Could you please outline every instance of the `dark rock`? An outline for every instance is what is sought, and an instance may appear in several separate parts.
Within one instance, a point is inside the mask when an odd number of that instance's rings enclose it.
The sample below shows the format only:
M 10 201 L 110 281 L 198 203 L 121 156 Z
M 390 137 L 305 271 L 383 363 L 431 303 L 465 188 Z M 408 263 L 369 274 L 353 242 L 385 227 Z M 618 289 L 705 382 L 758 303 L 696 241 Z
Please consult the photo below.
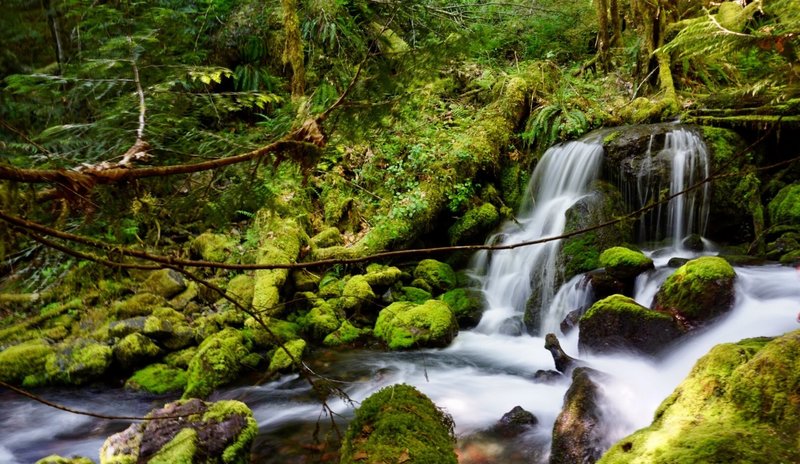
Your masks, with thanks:
M 124 337 L 133 333 L 139 333 L 143 331 L 147 317 L 141 316 L 137 317 L 131 318 L 109 323 L 109 334 L 111 337 L 120 338 Z
M 142 287 L 148 292 L 162 297 L 168 299 L 184 291 L 188 287 L 182 275 L 173 269 L 163 269 L 151 272 L 148 278 L 143 282 Z
M 634 299 L 621 295 L 613 295 L 595 303 L 580 320 L 579 345 L 580 350 L 601 353 L 633 350 L 641 353 L 653 355 L 670 342 L 681 336 L 682 332 L 677 323 L 670 315 L 652 310 L 638 304 Z
M 563 374 L 557 371 L 551 370 L 537 370 L 533 376 L 533 380 L 539 383 L 543 383 L 550 384 L 562 381 L 565 378 Z
M 545 336 L 545 348 L 550 352 L 553 357 L 556 369 L 560 372 L 567 374 L 569 374 L 572 370 L 581 365 L 580 361 L 573 358 L 566 354 L 560 346 L 560 343 L 555 334 L 550 333 Z
M 591 284 L 594 294 L 597 299 L 601 299 L 614 294 L 624 294 L 626 289 L 625 284 L 612 276 L 602 269 L 598 269 L 590 272 L 587 274 Z
M 581 309 L 577 309 L 568 313 L 564 319 L 560 324 L 560 329 L 562 333 L 566 335 L 570 332 L 577 326 L 579 321 L 585 310 Z
M 676 257 L 674 257 L 669 259 L 667 266 L 671 268 L 678 268 L 682 266 L 687 263 L 690 259 L 686 258 Z
M 506 413 L 495 425 L 491 431 L 504 437 L 510 438 L 521 434 L 538 424 L 538 420 L 535 415 L 519 406 L 515 406 L 512 410 Z
M 598 387 L 591 377 L 601 375 L 598 371 L 585 367 L 579 367 L 572 372 L 572 383 L 565 395 L 564 405 L 553 427 L 550 464 L 590 464 L 596 462 L 604 452 L 602 425 L 602 416 L 599 405 L 599 391 Z
M 681 246 L 686 249 L 693 251 L 699 252 L 704 250 L 703 238 L 698 234 L 690 234 L 681 241 Z
M 166 417 L 159 420 L 152 420 L 134 424 L 127 429 L 108 438 L 100 450 L 100 464 L 109 464 L 123 462 L 171 462 L 244 463 L 249 462 L 250 447 L 258 428 L 251 411 L 244 403 L 231 400 L 207 403 L 197 399 L 189 399 L 167 404 L 162 408 L 149 412 L 148 418 Z

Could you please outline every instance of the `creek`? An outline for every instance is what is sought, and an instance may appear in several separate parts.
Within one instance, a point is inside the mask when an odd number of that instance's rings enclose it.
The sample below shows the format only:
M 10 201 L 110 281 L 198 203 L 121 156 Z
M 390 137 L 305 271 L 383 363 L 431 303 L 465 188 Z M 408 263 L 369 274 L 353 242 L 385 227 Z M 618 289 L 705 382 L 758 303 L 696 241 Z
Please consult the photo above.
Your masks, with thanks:
M 461 463 L 495 462 L 512 464 L 547 461 L 552 429 L 570 381 L 566 378 L 545 384 L 533 378 L 537 370 L 553 370 L 553 357 L 544 348 L 544 333 L 559 333 L 559 323 L 567 313 L 591 302 L 591 290 L 580 275 L 558 286 L 558 242 L 476 256 L 472 270 L 486 297 L 487 307 L 477 328 L 462 331 L 448 348 L 399 352 L 357 350 L 311 353 L 311 368 L 338 385 L 355 404 L 382 387 L 400 382 L 414 385 L 454 417 Z M 657 406 L 686 377 L 696 360 L 716 344 L 758 336 L 775 336 L 797 328 L 796 316 L 800 308 L 800 273 L 793 268 L 773 265 L 737 267 L 736 296 L 733 310 L 698 333 L 679 339 L 656 359 L 624 354 L 598 356 L 578 352 L 577 329 L 559 338 L 566 353 L 609 375 L 600 381 L 605 445 L 609 445 L 637 429 L 649 425 Z M 335 449 L 315 446 L 314 434 L 333 436 L 330 421 L 307 383 L 294 374 L 258 386 L 243 382 L 215 393 L 211 400 L 237 398 L 251 406 L 260 427 L 254 447 L 255 462 L 274 463 L 336 462 Z M 536 168 L 517 219 L 502 226 L 490 243 L 514 243 L 563 233 L 565 210 L 589 192 L 591 181 L 598 177 L 604 152 L 596 137 L 551 148 Z M 0 392 L 0 463 L 29 463 L 49 454 L 82 455 L 95 459 L 105 437 L 128 426 L 124 421 L 105 421 L 58 411 L 7 392 Z M 666 237 L 666 246 L 648 251 L 657 268 L 638 277 L 634 291 L 636 301 L 648 307 L 660 285 L 674 269 L 667 265 L 672 256 L 687 258 L 716 253 L 709 241 L 701 253 L 682 248 L 682 239 L 692 233 L 702 234 L 709 208 L 706 191 L 670 202 L 664 220 L 642 221 L 641 238 Z M 141 415 L 173 398 L 132 394 L 119 389 L 98 387 L 75 390 L 44 390 L 37 393 L 68 406 L 108 414 Z M 677 192 L 707 174 L 708 161 L 701 139 L 677 127 L 667 138 L 668 143 L 651 155 L 671 158 L 674 166 L 670 189 Z M 539 424 L 507 443 L 484 432 L 516 405 L 536 414 Z M 327 400 L 342 431 L 353 412 L 353 404 L 338 397 Z M 541 316 L 536 327 L 527 327 L 523 313 L 532 294 L 536 292 Z M 643 170 L 638 187 L 631 193 L 644 204 L 655 191 Z

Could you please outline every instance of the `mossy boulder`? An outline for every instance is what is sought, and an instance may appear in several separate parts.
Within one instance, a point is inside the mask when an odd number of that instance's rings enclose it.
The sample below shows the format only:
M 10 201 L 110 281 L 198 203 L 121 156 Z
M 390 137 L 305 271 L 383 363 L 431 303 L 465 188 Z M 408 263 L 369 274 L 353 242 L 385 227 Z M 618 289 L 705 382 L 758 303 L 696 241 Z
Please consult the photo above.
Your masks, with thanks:
M 110 322 L 108 328 L 109 337 L 122 338 L 133 333 L 141 333 L 144 329 L 145 322 L 147 318 L 146 316 L 137 316 L 139 317 L 128 318 L 117 321 Z
M 553 429 L 550 459 L 550 464 L 594 463 L 603 453 L 602 439 L 605 428 L 602 419 L 599 388 L 592 377 L 601 374 L 591 368 L 579 367 L 572 372 L 572 383 L 565 395 L 563 407 L 554 424 Z
M 481 242 L 489 232 L 497 226 L 500 220 L 500 216 L 496 207 L 492 204 L 488 202 L 469 210 L 448 229 L 448 234 L 449 240 L 452 245 Z
M 197 347 L 190 347 L 182 350 L 170 353 L 164 357 L 163 362 L 167 364 L 168 366 L 185 370 L 188 366 L 191 360 L 197 352 Z
M 115 344 L 112 348 L 113 355 L 117 362 L 125 369 L 131 369 L 138 366 L 144 365 L 150 362 L 161 354 L 161 349 L 149 338 L 139 333 L 133 333 L 126 336 Z
M 297 292 L 312 292 L 317 290 L 321 277 L 318 275 L 313 273 L 306 269 L 298 269 L 300 270 L 295 270 L 290 273 L 292 285 L 293 289 Z
M 621 295 L 612 295 L 593 304 L 590 308 L 580 319 L 579 346 L 582 351 L 589 351 L 597 353 L 606 353 L 618 351 L 632 351 L 653 355 L 670 342 L 681 336 L 683 332 L 670 314 L 655 311 L 640 305 L 634 299 Z
M 430 399 L 410 385 L 393 385 L 376 392 L 363 401 L 355 412 L 355 416 L 349 425 L 341 449 L 341 464 L 373 463 L 412 464 L 456 464 L 458 460 L 454 451 L 455 442 L 452 419 L 438 408 Z
M 68 458 L 57 455 L 50 455 L 35 462 L 35 464 L 93 464 L 93 461 L 91 459 L 84 457 L 72 457 Z
M 374 334 L 386 342 L 391 349 L 401 349 L 425 347 L 443 347 L 448 345 L 457 334 L 458 326 L 455 316 L 447 303 L 437 300 L 430 300 L 420 305 L 408 302 L 396 302 L 381 310 L 375 325 Z
M 0 353 L 0 380 L 5 382 L 14 384 L 33 383 L 33 378 L 40 375 L 44 370 L 47 359 L 54 351 L 52 346 L 40 340 L 34 340 L 12 346 L 7 348 Z M 28 382 L 24 382 L 26 378 L 30 378 Z
M 168 299 L 177 295 L 187 288 L 186 282 L 181 274 L 172 269 L 163 269 L 151 272 L 147 278 L 142 284 L 142 288 L 147 292 Z
M 314 248 L 327 248 L 332 246 L 343 245 L 344 241 L 339 229 L 331 226 L 324 229 L 309 239 L 309 244 Z
M 125 388 L 138 391 L 144 391 L 156 394 L 162 394 L 180 392 L 185 388 L 187 381 L 187 375 L 185 370 L 171 367 L 165 364 L 157 363 L 148 366 L 135 372 L 125 383 Z
M 326 336 L 323 341 L 323 345 L 333 347 L 355 343 L 364 338 L 372 334 L 372 330 L 369 328 L 358 328 L 345 319 L 338 329 Z
M 143 292 L 134 295 L 124 301 L 119 302 L 113 305 L 111 312 L 121 319 L 130 318 L 141 316 L 149 316 L 156 308 L 163 307 L 168 303 L 163 297 L 150 293 Z
M 269 371 L 272 372 L 280 371 L 288 369 L 294 366 L 296 362 L 300 362 L 307 345 L 306 341 L 302 339 L 296 339 L 284 343 L 275 350 L 270 361 L 269 367 Z
M 308 240 L 306 233 L 295 219 L 283 218 L 268 209 L 262 209 L 257 214 L 254 226 L 259 236 L 259 244 L 256 260 L 257 264 L 289 264 L 296 261 L 302 247 Z M 284 309 L 279 304 L 281 290 L 287 279 L 289 273 L 287 269 L 256 270 L 255 276 L 254 293 L 252 303 L 253 309 L 259 311 L 268 316 L 279 316 Z
M 235 300 L 244 307 L 248 307 L 252 301 L 254 293 L 254 288 L 255 284 L 254 279 L 251 275 L 245 274 L 239 274 L 230 280 L 226 288 L 226 296 L 227 296 Z
M 328 335 L 338 329 L 341 325 L 345 315 L 336 305 L 331 303 L 331 301 L 319 300 L 306 315 L 301 318 L 300 323 L 305 333 L 309 334 L 314 340 L 322 340 Z
M 770 224 L 774 225 L 787 225 L 800 226 L 800 183 L 795 183 L 782 188 L 774 198 L 769 203 L 768 207 Z
M 734 301 L 734 283 L 736 275 L 732 266 L 723 259 L 718 257 L 702 257 L 690 261 L 676 270 L 673 274 L 668 277 L 656 295 L 655 300 L 655 309 L 675 315 L 680 321 L 684 322 L 690 326 L 710 320 L 730 310 Z
M 158 420 L 150 420 L 133 424 L 125 430 L 108 438 L 103 444 L 100 451 L 100 464 L 130 464 L 141 462 L 171 464 L 175 463 L 188 464 L 195 462 L 229 464 L 245 464 L 250 462 L 250 447 L 259 429 L 251 410 L 239 401 L 229 400 L 207 403 L 197 399 L 188 399 L 167 404 L 163 407 L 150 412 L 147 416 L 152 418 L 165 417 Z M 183 416 L 174 418 L 168 416 Z
M 433 259 L 427 259 L 419 262 L 415 269 L 413 274 L 416 279 L 420 279 L 428 284 L 432 289 L 434 294 L 445 292 L 454 288 L 457 286 L 457 278 L 456 274 L 450 265 Z
M 347 280 L 343 288 L 341 302 L 343 309 L 350 311 L 356 311 L 364 307 L 368 306 L 376 301 L 376 296 L 365 275 L 356 275 Z
M 170 308 L 165 307 L 154 310 L 151 316 L 146 318 L 142 332 L 145 335 L 152 338 L 158 342 L 163 346 L 171 350 L 177 350 L 185 347 L 193 343 L 195 336 L 195 332 L 182 314 Z
M 367 266 L 364 276 L 367 282 L 372 288 L 383 289 L 388 288 L 401 279 L 402 272 L 399 268 L 392 266 L 387 266 L 374 263 Z
M 653 260 L 639 251 L 635 251 L 624 247 L 613 247 L 603 251 L 599 258 L 599 263 L 601 267 L 605 268 L 606 272 L 616 279 L 624 280 L 629 280 L 646 271 L 654 269 Z
M 449 291 L 441 295 L 439 299 L 447 303 L 455 316 L 460 328 L 463 329 L 474 327 L 479 323 L 485 303 L 483 293 L 478 290 L 469 288 L 458 288 Z
M 77 339 L 68 344 L 62 344 L 57 351 L 49 355 L 45 364 L 45 372 L 48 380 L 57 383 L 71 385 L 81 385 L 100 378 L 106 371 L 111 364 L 113 355 L 112 350 L 109 346 L 87 339 Z
M 194 257 L 198 257 L 204 260 L 216 262 L 224 262 L 230 257 L 236 246 L 238 241 L 229 235 L 221 234 L 215 234 L 210 232 L 206 232 L 192 239 L 190 250 Z
M 187 385 L 183 395 L 184 398 L 208 396 L 214 389 L 235 379 L 241 368 L 240 360 L 249 354 L 251 348 L 240 331 L 227 328 L 213 335 L 204 341 L 199 347 L 197 352 L 189 364 L 187 375 Z
M 794 331 L 774 339 L 763 338 L 751 339 L 717 345 L 696 363 L 689 375 L 657 409 L 653 423 L 616 443 L 600 460 L 598 464 L 665 464 L 690 462 L 715 463 L 735 462 L 756 464 L 789 463 L 800 462 L 800 394 L 800 331 Z
M 301 328 L 299 324 L 275 318 L 263 317 L 261 319 L 270 331 L 266 329 L 257 321 L 251 317 L 245 321 L 244 326 L 253 342 L 256 347 L 267 349 L 274 347 L 279 342 L 284 342 L 298 338 Z
M 599 258 L 602 250 L 630 241 L 632 237 L 632 225 L 630 221 L 623 221 L 616 224 L 567 238 L 562 243 L 560 259 L 564 267 L 564 281 L 568 280 L 577 274 L 590 271 L 601 266 Z M 614 219 L 622 211 L 626 211 L 622 196 L 618 189 L 609 183 L 600 181 L 596 181 L 592 184 L 590 193 L 578 201 L 567 210 L 564 233 L 569 233 L 596 226 Z
M 398 289 L 392 289 L 390 296 L 391 302 L 405 301 L 420 304 L 424 303 L 424 302 L 433 298 L 433 296 L 430 291 L 421 288 L 410 286 L 403 286 Z

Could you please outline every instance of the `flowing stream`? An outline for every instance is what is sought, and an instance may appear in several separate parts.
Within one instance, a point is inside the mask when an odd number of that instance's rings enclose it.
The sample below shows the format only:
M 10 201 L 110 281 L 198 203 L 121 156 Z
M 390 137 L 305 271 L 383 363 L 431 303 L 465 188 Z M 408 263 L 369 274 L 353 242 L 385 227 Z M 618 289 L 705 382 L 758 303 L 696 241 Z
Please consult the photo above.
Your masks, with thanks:
M 566 312 L 586 304 L 592 294 L 579 275 L 557 289 L 553 288 L 558 243 L 553 243 L 480 256 L 475 269 L 489 304 L 477 328 L 461 332 L 447 349 L 394 352 L 358 351 L 312 353 L 314 371 L 335 381 L 355 403 L 388 384 L 407 383 L 416 386 L 455 418 L 461 463 L 494 462 L 511 464 L 547 461 L 551 431 L 569 384 L 568 378 L 546 384 L 533 379 L 537 370 L 553 370 L 553 361 L 540 336 L 528 336 L 521 328 L 524 308 L 537 282 L 543 303 L 542 332 L 555 331 Z M 736 300 L 734 310 L 703 332 L 681 340 L 657 361 L 629 355 L 600 356 L 578 355 L 576 330 L 561 338 L 562 346 L 570 355 L 583 359 L 592 367 L 610 375 L 601 382 L 606 443 L 610 444 L 637 429 L 649 425 L 656 407 L 684 378 L 696 360 L 716 344 L 756 336 L 774 336 L 798 328 L 795 316 L 800 308 L 800 274 L 794 268 L 771 266 L 737 267 Z M 334 436 L 328 418 L 307 384 L 294 374 L 266 384 L 234 386 L 216 393 L 211 399 L 236 398 L 246 402 L 254 412 L 260 431 L 254 447 L 255 462 L 274 463 L 322 462 L 335 459 L 334 450 L 315 445 L 314 432 L 319 425 L 319 436 Z M 53 453 L 83 455 L 96 459 L 103 438 L 127 426 L 122 422 L 109 422 L 58 411 L 0 391 L 0 463 L 27 463 Z M 564 211 L 586 194 L 589 183 L 596 177 L 603 153 L 599 143 L 581 140 L 550 149 L 539 164 L 529 187 L 529 200 L 519 215 L 519 223 L 508 223 L 491 240 L 508 244 L 562 233 Z M 700 231 L 707 196 L 669 207 L 672 248 L 653 252 L 657 269 L 637 278 L 635 299 L 648 307 L 660 284 L 673 270 L 665 266 L 670 256 L 692 257 L 698 254 L 679 248 L 684 234 Z M 73 407 L 117 414 L 141 414 L 174 398 L 135 395 L 116 389 L 42 391 L 42 395 Z M 518 404 L 538 417 L 539 424 L 511 442 L 501 442 L 482 433 Z M 705 152 L 692 144 L 702 143 L 677 132 L 671 141 L 673 149 L 659 151 L 659 157 Z M 343 428 L 354 410 L 351 402 L 333 397 L 327 402 L 338 415 L 333 419 Z M 691 183 L 687 174 L 706 161 L 689 161 L 679 185 Z

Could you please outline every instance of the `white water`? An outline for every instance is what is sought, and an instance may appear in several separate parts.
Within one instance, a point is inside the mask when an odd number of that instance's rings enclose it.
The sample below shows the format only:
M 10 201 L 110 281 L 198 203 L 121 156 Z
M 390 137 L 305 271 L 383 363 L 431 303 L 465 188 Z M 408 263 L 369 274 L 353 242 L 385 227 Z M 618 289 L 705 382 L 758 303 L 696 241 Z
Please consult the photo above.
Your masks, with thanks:
M 560 235 L 564 232 L 566 211 L 587 193 L 590 182 L 597 178 L 603 151 L 599 141 L 575 141 L 550 148 L 537 165 L 526 190 L 524 203 L 518 218 L 518 222 L 510 221 L 489 241 L 498 244 L 511 244 Z M 478 267 L 487 267 L 482 279 L 484 292 L 488 301 L 488 306 L 476 330 L 485 333 L 521 333 L 521 322 L 525 307 L 534 290 L 538 292 L 542 308 L 547 308 L 555 296 L 554 284 L 559 272 L 557 260 L 560 244 L 558 240 L 537 245 L 496 252 L 488 259 L 486 253 L 477 257 Z M 543 330 L 552 330 L 551 326 Z

